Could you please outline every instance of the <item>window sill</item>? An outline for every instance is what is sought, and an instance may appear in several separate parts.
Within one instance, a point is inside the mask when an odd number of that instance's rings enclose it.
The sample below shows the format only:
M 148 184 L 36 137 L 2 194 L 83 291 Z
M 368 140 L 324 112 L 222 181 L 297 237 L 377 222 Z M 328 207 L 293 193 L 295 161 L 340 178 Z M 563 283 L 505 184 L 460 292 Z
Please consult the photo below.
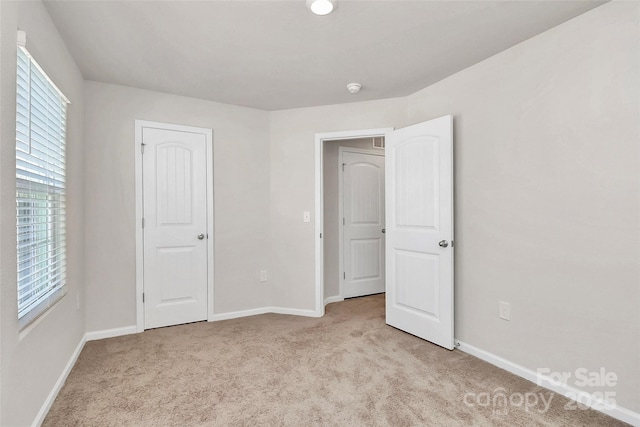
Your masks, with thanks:
M 62 286 L 47 296 L 47 297 L 19 319 L 18 320 L 20 339 L 30 331 L 43 317 L 47 313 L 66 295 L 66 286 Z

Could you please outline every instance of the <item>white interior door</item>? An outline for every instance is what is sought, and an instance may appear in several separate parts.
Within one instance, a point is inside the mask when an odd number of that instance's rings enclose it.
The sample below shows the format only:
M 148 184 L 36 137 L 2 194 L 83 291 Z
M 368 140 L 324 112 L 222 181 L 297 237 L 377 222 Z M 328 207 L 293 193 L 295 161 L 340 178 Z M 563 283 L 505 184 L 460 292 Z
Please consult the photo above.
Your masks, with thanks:
M 449 349 L 453 349 L 453 205 L 452 116 L 447 116 L 408 127 L 392 132 L 386 142 L 386 225 L 387 271 L 386 322 L 390 325 Z
M 385 292 L 384 238 L 385 216 L 384 156 L 344 151 L 342 154 L 343 170 L 343 265 L 344 269 L 343 276 L 342 297 L 346 298 Z
M 145 329 L 198 321 L 207 319 L 207 193 L 206 189 L 207 181 L 206 160 L 207 154 L 206 134 L 146 127 L 142 130 L 142 141 L 144 145 L 143 161 L 144 261 L 144 321 Z

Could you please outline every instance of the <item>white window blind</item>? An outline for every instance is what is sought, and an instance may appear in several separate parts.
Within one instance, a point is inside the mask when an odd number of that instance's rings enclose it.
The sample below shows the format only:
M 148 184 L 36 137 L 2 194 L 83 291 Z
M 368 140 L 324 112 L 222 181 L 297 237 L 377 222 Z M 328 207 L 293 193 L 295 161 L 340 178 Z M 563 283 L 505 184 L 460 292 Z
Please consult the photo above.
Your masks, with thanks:
M 23 46 L 19 46 L 17 57 L 16 171 L 17 245 L 17 281 L 18 317 L 23 325 L 36 318 L 63 295 L 66 280 L 65 209 L 66 186 L 65 181 L 65 145 L 67 100 L 57 88 Z

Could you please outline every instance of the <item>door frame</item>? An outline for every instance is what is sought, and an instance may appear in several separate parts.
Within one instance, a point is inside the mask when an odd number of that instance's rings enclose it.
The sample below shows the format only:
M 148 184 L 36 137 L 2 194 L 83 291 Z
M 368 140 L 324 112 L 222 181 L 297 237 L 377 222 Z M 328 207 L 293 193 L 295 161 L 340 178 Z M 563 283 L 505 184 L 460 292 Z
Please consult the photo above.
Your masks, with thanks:
M 343 186 L 344 182 L 344 171 L 341 170 L 341 166 L 344 162 L 342 157 L 345 152 L 379 156 L 385 158 L 384 149 L 369 149 L 345 147 L 341 146 L 338 149 L 339 153 L 338 158 L 338 202 L 339 218 L 344 218 L 344 204 L 343 200 L 344 194 L 344 190 Z M 338 226 L 339 232 L 339 269 L 344 272 L 344 230 L 345 224 L 339 220 Z M 345 279 L 341 275 L 339 282 L 339 297 L 343 299 L 345 294 L 344 291 Z
M 151 128 L 174 131 L 196 133 L 205 135 L 206 162 L 207 228 L 208 237 L 207 242 L 207 320 L 212 322 L 214 313 L 214 240 L 215 236 L 214 221 L 213 155 L 213 133 L 212 129 L 142 120 L 135 120 L 135 136 L 134 140 L 135 164 L 135 229 L 136 251 L 136 326 L 137 332 L 144 332 L 144 306 L 143 302 L 144 280 L 144 239 L 142 223 L 144 210 L 143 205 L 142 134 L 143 128 Z
M 327 141 L 353 139 L 382 136 L 386 138 L 388 134 L 394 130 L 394 128 L 378 128 L 374 129 L 320 133 L 315 133 L 315 311 L 315 315 L 321 318 L 324 314 L 324 259 L 323 254 L 324 248 L 323 231 L 324 217 L 323 213 L 324 209 L 323 168 L 324 163 L 323 158 L 324 142 Z

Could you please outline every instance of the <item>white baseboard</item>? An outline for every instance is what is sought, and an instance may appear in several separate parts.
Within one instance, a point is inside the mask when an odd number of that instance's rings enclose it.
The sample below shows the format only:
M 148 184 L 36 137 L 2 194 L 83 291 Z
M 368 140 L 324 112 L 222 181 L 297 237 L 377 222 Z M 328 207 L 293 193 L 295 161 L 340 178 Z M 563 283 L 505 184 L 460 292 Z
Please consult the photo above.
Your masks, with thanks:
M 86 342 L 86 335 L 81 338 L 81 339 L 55 384 L 41 408 L 32 424 L 32 427 L 40 427 L 49 411 L 59 392 L 63 386 L 68 376 L 76 362 Z
M 579 397 L 581 401 L 579 403 L 590 407 L 607 415 L 635 426 L 640 427 L 640 413 L 635 412 L 617 405 L 612 408 L 602 400 L 594 398 L 588 393 L 571 386 L 553 381 L 549 378 L 544 376 L 539 376 L 537 372 L 522 366 L 496 355 L 460 341 L 456 339 L 456 349 L 467 353 L 516 375 L 528 380 L 576 401 L 575 397 Z
M 312 317 L 319 317 L 317 313 L 313 310 L 293 309 L 289 308 L 271 307 L 260 307 L 262 308 L 250 309 L 218 314 L 214 314 L 212 318 L 209 319 L 209 322 L 239 318 L 270 313 L 293 315 Z
M 233 319 L 243 317 L 258 315 L 268 313 L 270 312 L 268 307 L 261 307 L 263 308 L 250 309 L 224 313 L 219 314 L 215 314 L 207 320 L 210 322 L 216 321 Z
M 324 301 L 324 306 L 325 306 L 331 303 L 344 301 L 344 298 L 338 295 L 339 296 L 334 296 L 325 298 Z
M 317 312 L 313 310 L 297 309 L 288 308 L 270 307 L 268 312 L 288 315 L 292 315 L 308 317 L 322 317 Z
M 138 332 L 136 325 L 131 326 L 123 327 L 118 328 L 88 332 L 85 335 L 86 341 L 90 341 L 103 339 L 126 335 L 133 334 Z

